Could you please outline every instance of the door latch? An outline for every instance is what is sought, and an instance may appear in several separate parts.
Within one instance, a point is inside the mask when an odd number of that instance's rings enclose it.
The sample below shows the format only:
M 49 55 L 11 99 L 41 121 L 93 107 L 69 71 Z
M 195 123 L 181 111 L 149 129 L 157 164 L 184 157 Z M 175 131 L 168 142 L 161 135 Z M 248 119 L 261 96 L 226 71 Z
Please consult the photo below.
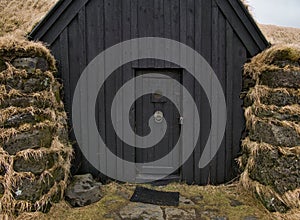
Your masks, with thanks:
M 159 111 L 156 111 L 154 115 L 155 122 L 158 123 L 162 123 L 164 118 L 163 112 Z
M 179 119 L 179 124 L 182 125 L 183 125 L 184 121 L 184 119 L 185 118 L 181 117 Z

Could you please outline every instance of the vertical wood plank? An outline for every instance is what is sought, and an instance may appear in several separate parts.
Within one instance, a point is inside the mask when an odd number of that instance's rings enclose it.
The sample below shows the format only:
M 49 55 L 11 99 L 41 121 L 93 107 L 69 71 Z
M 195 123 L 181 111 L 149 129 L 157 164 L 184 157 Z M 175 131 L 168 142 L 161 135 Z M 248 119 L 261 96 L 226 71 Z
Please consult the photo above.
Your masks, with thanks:
M 127 40 L 131 38 L 131 0 L 124 0 L 126 1 L 122 1 L 122 41 Z M 125 84 L 126 82 L 134 77 L 133 75 L 134 73 L 130 63 L 125 65 L 122 68 L 122 74 L 123 78 L 122 80 L 122 84 Z M 129 150 L 124 150 L 124 144 L 125 146 L 124 142 L 122 145 L 123 151 L 123 155 L 126 160 L 134 161 L 135 157 L 135 150 L 132 148 L 127 149 Z M 133 179 L 135 177 L 136 171 L 135 169 L 131 167 L 131 168 L 126 167 L 125 168 L 123 164 L 123 175 L 125 176 Z M 124 120 L 129 117 L 128 116 L 128 112 L 123 111 L 124 107 L 123 106 L 122 113 L 122 127 L 124 124 Z M 131 89 L 131 94 L 127 94 L 133 96 L 134 96 L 135 87 Z M 126 131 L 124 127 L 123 130 L 125 136 L 127 131 Z M 135 120 L 134 118 L 130 118 L 130 120 Z M 129 104 L 127 103 L 123 103 L 123 105 Z M 129 116 L 132 117 L 132 115 Z
M 78 65 L 79 69 L 78 76 L 78 80 L 87 63 L 86 60 L 86 30 L 85 7 L 82 7 L 78 14 L 78 16 L 77 31 L 76 29 L 78 39 L 77 40 L 77 49 L 81 52 L 78 55 L 79 64 Z M 84 89 L 89 87 L 86 82 L 85 88 L 84 88 L 80 88 L 80 97 L 78 97 L 80 101 L 80 105 L 82 109 L 80 116 L 81 131 L 81 137 L 85 137 L 89 135 L 89 130 L 83 128 L 89 127 L 88 124 L 88 117 L 95 117 L 93 116 L 89 116 L 85 114 L 83 114 L 87 112 L 87 108 L 88 90 Z M 87 151 L 85 155 L 88 159 L 95 157 L 96 153 L 97 152 L 92 152 L 88 149 L 87 148 L 88 152 Z
M 160 0 L 154 0 L 154 36 L 163 38 L 164 36 L 164 1 Z M 160 60 L 155 60 L 154 67 L 157 68 L 163 68 L 164 66 L 164 61 Z M 164 46 L 165 45 L 160 45 L 156 46 L 155 44 L 154 48 L 163 48 Z M 155 52 L 156 54 L 156 51 Z
M 243 107 L 242 109 L 243 103 L 240 98 L 240 94 L 242 90 L 242 72 L 243 66 L 247 59 L 247 53 L 245 47 L 236 34 L 234 34 L 233 39 L 235 43 L 234 50 L 233 55 L 234 53 L 234 62 L 233 66 L 234 72 L 234 76 L 232 77 L 233 83 L 233 116 L 232 121 L 233 119 L 233 147 L 232 154 L 233 152 L 232 158 L 233 164 L 231 168 L 235 176 L 237 173 L 237 165 L 235 160 L 237 157 L 241 149 L 241 139 L 242 133 L 245 128 L 245 121 L 243 111 Z
M 68 35 L 68 29 L 66 28 L 62 33 L 60 36 L 59 42 L 60 46 L 60 54 L 61 70 L 62 80 L 64 92 L 64 97 L 65 109 L 67 113 L 69 118 L 71 118 L 71 100 L 70 81 L 69 62 L 69 55 L 68 50 L 69 46 Z M 68 125 L 71 125 L 71 120 L 69 120 L 70 124 Z
M 218 76 L 221 84 L 223 88 L 224 94 L 226 94 L 226 41 L 226 21 L 223 15 L 219 10 L 218 12 Z M 217 175 L 216 182 L 217 184 L 224 183 L 225 179 L 226 160 L 225 155 L 226 146 L 226 142 L 225 140 L 226 134 L 225 134 L 222 140 L 221 139 L 222 143 L 219 149 L 217 156 Z
M 138 29 L 139 37 L 149 37 L 153 36 L 154 29 L 154 16 L 153 18 L 154 12 L 153 14 L 154 1 L 152 0 L 138 0 Z M 142 59 L 144 60 L 139 60 L 139 67 L 142 68 L 150 68 L 154 66 L 154 61 L 149 59 Z M 153 50 L 153 46 L 151 45 L 146 45 L 148 50 Z
M 59 79 L 62 79 L 61 70 L 62 66 L 61 59 L 61 51 L 60 36 L 51 46 L 51 54 L 55 57 L 56 61 L 57 73 L 56 77 Z
M 72 21 L 68 27 L 67 37 L 68 41 L 68 48 L 66 48 L 68 53 L 69 60 L 68 65 L 67 67 L 69 71 L 69 75 L 67 76 L 69 81 L 69 86 L 68 91 L 70 95 L 68 98 L 69 98 L 69 118 L 71 122 L 72 120 L 72 105 L 74 92 L 77 84 L 77 82 L 80 76 L 80 53 L 82 53 L 81 48 L 77 46 L 81 43 L 80 39 L 80 35 L 78 33 L 78 16 L 76 16 L 76 18 Z M 80 160 L 79 165 L 80 167 L 84 162 L 84 158 L 77 144 L 76 143 L 74 147 L 75 151 L 75 157 L 80 156 Z M 70 136 L 72 140 L 76 141 L 76 139 L 73 131 L 72 131 Z M 79 119 L 77 120 L 81 120 L 80 115 L 79 115 L 75 117 Z M 78 97 L 79 101 L 80 103 L 80 97 Z M 76 157 L 76 162 L 78 161 Z
M 171 30 L 171 1 L 173 0 L 164 0 L 164 37 L 170 39 L 171 39 L 172 35 Z M 165 51 L 170 51 L 170 47 L 172 47 L 167 43 L 168 44 L 164 45 Z M 172 65 L 168 62 L 165 62 L 165 68 L 170 68 L 171 66 Z
M 97 1 L 90 1 L 86 6 L 86 30 L 87 64 L 104 50 L 104 19 L 103 0 L 99 0 Z M 95 116 L 90 117 L 96 117 L 96 121 L 101 137 L 105 139 L 105 110 L 103 107 L 103 103 L 105 100 L 104 93 L 100 93 L 96 105 L 95 109 L 96 113 Z M 98 167 L 99 167 L 106 172 L 106 150 L 99 147 L 99 151 L 94 154 L 93 156 L 98 158 Z M 99 91 L 96 91 L 97 85 L 95 84 L 88 87 L 88 94 L 93 94 Z M 97 75 L 98 79 L 103 78 L 105 76 Z M 89 137 L 90 139 L 94 137 Z
M 120 14 L 121 12 L 119 7 L 120 3 L 118 0 L 104 0 L 105 28 L 105 48 L 112 46 L 120 42 Z M 117 112 L 111 112 L 110 103 L 112 103 L 113 98 L 116 92 L 117 84 L 116 85 L 117 80 L 117 74 L 120 74 L 120 70 L 117 70 L 114 72 L 116 75 L 112 76 L 111 80 L 106 80 L 105 91 L 105 109 L 106 121 L 111 121 L 111 115 L 117 116 Z M 117 154 L 117 148 L 118 150 L 117 142 L 112 123 L 106 123 L 106 142 L 110 145 L 110 149 L 113 154 Z M 117 160 L 111 160 L 107 162 L 107 169 L 109 173 L 114 173 L 114 175 L 118 175 L 117 164 Z
M 179 0 L 172 0 L 170 3 L 170 15 L 171 19 L 170 23 L 171 35 L 171 39 L 174 40 L 179 41 L 180 39 L 180 4 Z M 176 54 L 179 49 L 180 48 L 170 48 L 173 50 L 171 50 L 172 55 L 175 55 L 171 58 L 177 58 L 178 56 L 178 54 Z M 175 68 L 179 66 L 176 64 L 169 63 L 169 64 L 171 68 Z M 177 61 L 178 64 L 179 60 L 179 58 Z
M 194 182 L 196 183 L 200 183 L 200 175 L 202 175 L 202 173 L 199 168 L 198 166 L 201 154 L 201 140 L 205 138 L 201 138 L 201 134 L 206 130 L 201 128 L 202 123 L 201 119 L 206 117 L 204 111 L 205 108 L 201 108 L 203 102 L 201 98 L 203 91 L 201 87 L 198 83 L 194 83 L 195 89 L 195 96 L 194 98 L 197 105 L 199 114 L 200 122 L 200 132 L 198 141 L 194 153 Z M 201 43 L 202 35 L 202 5 L 202 0 L 195 0 L 195 49 L 198 53 L 202 54 L 202 47 Z M 196 138 L 199 134 L 193 134 Z M 195 123 L 194 127 L 197 126 Z
M 139 37 L 138 24 L 138 0 L 131 0 L 131 39 L 137 38 Z M 139 62 L 137 60 L 132 62 L 132 68 L 134 68 L 138 67 Z
M 216 4 L 213 0 L 212 3 L 212 35 L 211 42 L 212 48 L 211 61 L 211 65 L 214 71 L 217 75 L 219 77 L 220 77 L 219 66 L 219 55 L 218 53 L 219 43 L 218 39 L 219 33 L 218 27 L 219 29 L 218 16 L 218 9 Z M 216 155 L 210 163 L 210 184 L 216 184 L 217 174 L 217 157 Z M 211 155 L 210 155 L 212 158 L 212 151 L 218 146 L 214 146 L 218 140 L 214 138 L 218 136 L 217 133 L 212 133 L 213 138 L 212 140 L 212 144 L 210 147 L 211 151 Z M 212 102 L 215 102 L 217 107 L 218 106 L 217 97 L 212 97 Z M 213 89 L 213 85 L 211 81 L 211 89 Z M 217 120 L 219 120 L 218 117 Z
M 201 34 L 201 41 L 202 55 L 211 66 L 211 57 L 212 51 L 211 53 L 212 48 L 211 44 L 212 32 L 212 0 L 204 0 L 206 1 L 202 1 L 202 9 L 201 7 L 202 16 L 201 25 L 202 29 Z M 210 167 L 208 166 L 202 169 L 201 168 L 200 184 L 205 185 L 209 183 L 210 181 Z M 200 119 L 201 123 L 201 130 L 202 131 L 208 128 L 204 125 L 206 125 L 211 123 L 211 116 L 210 112 L 203 112 Z M 205 137 L 205 133 L 201 132 L 200 138 L 201 138 L 201 152 L 203 152 L 207 140 Z M 206 95 L 210 96 L 210 94 L 206 94 L 202 93 L 200 99 L 203 100 L 205 99 Z
M 191 47 L 194 48 L 195 37 L 194 32 L 195 31 L 194 27 L 195 23 L 194 16 L 194 0 L 187 0 L 186 13 L 186 44 Z M 188 183 L 193 183 L 194 179 L 194 159 L 193 154 L 184 165 L 183 164 L 182 171 L 183 179 Z M 183 80 L 183 86 L 186 88 L 191 88 L 190 91 L 191 94 L 194 98 L 194 80 L 193 80 L 189 77 L 184 77 Z M 195 61 L 194 58 L 195 57 L 191 57 L 187 56 L 187 62 L 189 62 L 191 66 L 194 66 Z M 194 117 L 195 112 L 194 111 L 189 114 L 191 116 L 189 117 Z M 194 142 L 194 139 L 186 140 L 186 141 L 191 142 L 190 144 Z M 184 107 L 186 103 L 183 103 L 183 111 L 185 111 Z M 185 149 L 183 144 L 183 146 L 183 152 Z
M 234 60 L 233 51 L 234 44 L 233 43 L 233 30 L 231 26 L 227 20 L 226 25 L 226 98 L 228 117 L 226 129 L 226 153 L 225 157 L 226 161 L 226 181 L 229 181 L 231 176 L 232 176 L 232 160 L 233 152 L 232 154 L 233 146 L 233 116 L 234 118 L 233 111 L 233 81 L 234 73 L 233 64 Z

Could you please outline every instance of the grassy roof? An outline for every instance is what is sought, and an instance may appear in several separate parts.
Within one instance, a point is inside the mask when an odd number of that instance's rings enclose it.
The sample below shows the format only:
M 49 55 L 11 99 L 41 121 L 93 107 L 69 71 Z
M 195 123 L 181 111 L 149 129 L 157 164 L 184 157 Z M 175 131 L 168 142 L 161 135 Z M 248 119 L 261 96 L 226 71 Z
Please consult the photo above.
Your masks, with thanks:
M 263 25 L 259 24 L 259 26 L 263 33 L 271 44 L 293 44 L 300 45 L 300 28 L 283 27 L 272 25 Z
M 58 0 L 24 0 L 26 1 L 18 0 L 0 0 L 0 37 L 9 34 L 13 34 L 15 38 L 17 36 L 25 36 L 45 15 L 54 5 Z

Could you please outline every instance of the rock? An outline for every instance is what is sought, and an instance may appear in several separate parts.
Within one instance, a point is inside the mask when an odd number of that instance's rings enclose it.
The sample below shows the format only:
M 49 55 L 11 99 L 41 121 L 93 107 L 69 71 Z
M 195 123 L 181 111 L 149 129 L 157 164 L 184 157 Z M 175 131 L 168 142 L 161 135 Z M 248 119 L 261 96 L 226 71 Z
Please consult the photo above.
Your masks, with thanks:
M 28 149 L 35 149 L 44 147 L 48 149 L 51 145 L 52 141 L 52 132 L 50 128 L 45 127 L 45 128 L 39 130 L 37 129 L 30 131 L 17 134 L 12 136 L 9 140 L 4 143 L 4 145 L 3 149 L 9 153 L 10 155 L 14 155 L 18 152 Z
M 259 109 L 256 109 L 255 114 L 257 117 L 264 118 L 272 118 L 270 117 L 283 121 L 289 121 L 300 122 L 300 115 L 296 114 L 292 114 L 287 112 L 278 112 L 278 110 L 273 110 L 261 108 L 257 108 Z
M 290 209 L 270 191 L 265 191 L 265 192 L 258 194 L 256 193 L 257 198 L 260 199 L 263 204 L 269 211 L 273 212 L 277 212 L 284 213 L 288 211 Z
M 280 71 L 278 72 L 265 72 L 261 74 L 260 79 L 260 83 L 263 85 L 265 85 L 272 88 L 293 88 L 297 89 L 300 88 L 300 72 L 293 71 L 283 72 L 285 71 Z
M 204 200 L 202 199 L 205 198 L 201 195 L 197 196 L 195 196 L 191 198 L 194 202 L 198 203 Z
M 105 214 L 103 217 L 106 219 L 121 220 L 123 220 L 115 213 L 107 213 L 109 214 Z
M 90 173 L 85 175 L 82 175 L 74 176 L 73 179 L 68 187 L 66 191 L 65 197 L 68 202 L 74 207 L 82 207 L 99 201 L 102 197 L 101 190 L 100 188 L 102 184 L 95 181 Z
M 244 205 L 243 203 L 237 200 L 233 199 L 232 198 L 230 204 L 232 207 L 236 207 Z
M 191 200 L 182 196 L 181 197 L 180 195 L 179 200 L 180 205 L 195 205 L 195 203 Z
M 240 97 L 242 100 L 243 98 L 243 105 L 244 107 L 248 107 L 252 105 L 253 105 L 254 101 L 249 97 L 248 93 L 242 93 Z
M 184 210 L 176 208 L 166 208 L 165 211 L 166 220 L 192 220 L 196 219 L 196 213 L 194 209 L 188 210 Z
M 249 89 L 254 87 L 256 85 L 256 81 L 251 77 L 248 75 L 243 77 L 242 91 L 249 91 Z
M 32 125 L 34 121 L 35 123 L 35 118 L 33 114 L 29 113 L 23 113 L 15 115 L 14 115 L 10 117 L 4 122 L 4 126 L 5 128 L 18 127 L 22 124 L 28 123 L 32 123 Z
M 289 127 L 276 125 L 272 122 L 258 121 L 253 127 L 250 131 L 249 136 L 252 141 L 263 142 L 273 145 L 277 146 L 294 147 L 300 145 L 300 136 L 293 128 Z
M 21 113 L 19 113 L 12 115 L 5 120 L 3 124 L 4 128 L 19 127 L 20 125 L 28 123 L 33 125 L 39 122 L 46 120 L 53 120 L 51 117 L 50 113 L 43 112 L 42 110 L 37 111 L 33 112 L 29 112 L 31 111 L 29 110 Z M 1 123 L 0 126 L 2 125 Z
M 30 93 L 39 92 L 45 90 L 49 90 L 50 86 L 51 80 L 48 76 L 44 75 L 36 75 L 38 76 L 33 76 L 27 79 L 19 77 L 10 78 L 6 80 L 6 89 L 8 92 L 12 89 L 18 90 L 19 91 L 23 93 Z
M 122 219 L 127 220 L 137 219 L 142 220 L 164 220 L 163 213 L 162 209 L 158 206 L 149 204 L 137 203 L 130 203 L 120 211 L 120 215 Z
M 272 187 L 275 191 L 281 195 L 288 191 L 292 191 L 300 187 L 300 155 L 282 155 L 279 151 L 275 150 L 271 151 L 272 150 L 261 150 L 256 154 L 253 168 L 249 170 L 250 178 L 261 183 L 263 185 Z
M 5 71 L 3 70 L 7 69 L 7 67 L 4 60 L 2 59 L 0 59 L 0 72 Z
M 269 105 L 275 105 L 280 107 L 288 105 L 300 104 L 300 97 L 295 94 L 289 94 L 285 92 L 281 91 L 272 91 L 274 92 L 270 92 L 266 95 L 260 98 L 262 104 Z
M 4 184 L 0 182 L 0 195 L 2 195 L 4 194 L 5 190 L 3 185 Z M 0 196 L 0 197 L 1 197 L 2 196 Z
M 44 155 L 38 160 L 37 161 L 34 157 L 30 157 L 26 160 L 25 158 L 21 157 L 17 157 L 14 159 L 14 163 L 13 166 L 15 171 L 18 172 L 30 172 L 36 175 L 40 175 L 42 173 L 46 170 L 51 168 L 56 162 L 58 158 L 58 155 L 54 153 L 50 153 L 52 154 Z
M 23 176 L 17 185 L 17 187 L 13 188 L 13 194 L 15 199 L 18 200 L 26 200 L 31 202 L 34 203 L 37 201 L 51 189 L 54 184 L 54 181 L 46 182 L 42 181 L 42 182 L 37 179 L 32 179 L 24 177 Z
M 30 97 L 22 96 L 20 97 L 6 97 L 4 100 L 0 100 L 0 108 L 6 108 L 11 106 L 23 108 L 34 106 L 35 107 L 42 108 L 46 108 L 54 106 L 52 100 L 42 98 L 34 97 Z
M 212 217 L 211 220 L 228 220 L 228 218 L 224 216 L 215 216 L 217 217 Z
M 215 217 L 219 215 L 220 210 L 215 208 L 210 209 L 210 208 L 208 209 L 204 209 L 206 210 L 201 213 L 201 214 L 205 216 L 205 217 L 209 217 L 210 219 Z
M 41 180 L 38 175 L 35 179 L 34 179 L 26 177 L 21 177 L 17 184 L 16 184 L 12 190 L 15 199 L 18 200 L 25 200 L 29 201 L 33 203 L 37 201 L 44 195 L 48 193 L 50 189 L 54 186 L 55 182 L 57 183 L 63 180 L 64 180 L 65 176 L 64 171 L 62 168 L 56 168 L 55 170 L 45 174 L 45 177 Z M 61 193 L 62 192 L 58 191 L 56 193 L 52 195 L 53 202 L 61 199 Z
M 44 72 L 45 71 L 49 70 L 49 66 L 47 61 L 44 58 L 40 57 L 33 58 L 29 57 L 25 58 L 18 58 L 13 61 L 12 64 L 14 67 L 22 69 L 26 69 L 28 71 L 26 72 L 32 73 L 39 69 Z
M 259 220 L 257 217 L 253 216 L 247 216 L 242 219 L 244 220 Z
M 6 168 L 1 164 L 0 165 L 0 176 L 4 176 L 6 172 Z

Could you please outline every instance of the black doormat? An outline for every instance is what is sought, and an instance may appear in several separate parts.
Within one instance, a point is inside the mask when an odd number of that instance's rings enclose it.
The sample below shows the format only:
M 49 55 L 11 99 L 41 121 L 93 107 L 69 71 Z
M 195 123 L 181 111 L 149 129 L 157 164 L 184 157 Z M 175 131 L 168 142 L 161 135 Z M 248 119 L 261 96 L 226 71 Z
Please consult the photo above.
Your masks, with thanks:
M 153 190 L 142 187 L 136 187 L 136 189 L 133 195 L 130 200 L 132 202 L 136 202 L 147 203 L 156 205 L 169 206 L 178 206 L 179 204 L 179 193 L 177 192 L 165 192 Z

